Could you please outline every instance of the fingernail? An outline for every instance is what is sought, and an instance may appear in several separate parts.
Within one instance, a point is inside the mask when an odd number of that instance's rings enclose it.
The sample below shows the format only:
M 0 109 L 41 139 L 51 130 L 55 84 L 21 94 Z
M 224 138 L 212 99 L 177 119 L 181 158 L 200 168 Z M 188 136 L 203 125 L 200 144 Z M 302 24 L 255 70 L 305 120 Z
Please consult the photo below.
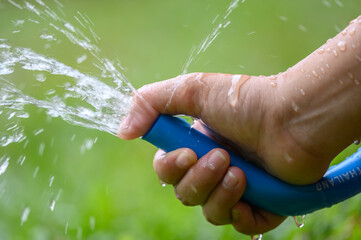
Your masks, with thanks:
M 229 190 L 234 189 L 234 188 L 238 183 L 239 181 L 237 177 L 233 174 L 231 170 L 229 170 L 224 178 L 223 183 L 224 188 L 229 189 Z
M 185 152 L 181 152 L 178 156 L 176 160 L 176 165 L 180 168 L 185 169 L 190 167 L 195 161 L 194 157 L 189 154 Z
M 129 116 L 127 116 L 120 124 L 118 128 L 118 136 L 121 138 L 125 137 L 130 128 L 131 121 L 131 117 Z
M 232 222 L 240 220 L 239 219 L 239 215 L 240 217 L 239 211 L 235 209 L 232 209 L 231 212 L 232 218 Z
M 217 151 L 214 151 L 208 159 L 208 165 L 211 170 L 214 170 L 222 165 L 226 162 L 226 158 L 220 151 L 216 150 Z

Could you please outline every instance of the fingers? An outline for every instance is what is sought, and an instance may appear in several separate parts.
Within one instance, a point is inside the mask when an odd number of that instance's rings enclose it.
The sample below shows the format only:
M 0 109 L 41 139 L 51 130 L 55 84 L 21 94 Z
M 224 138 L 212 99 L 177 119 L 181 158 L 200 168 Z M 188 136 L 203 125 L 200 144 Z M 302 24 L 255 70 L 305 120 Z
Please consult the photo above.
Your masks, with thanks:
M 216 94 L 211 94 L 214 98 L 219 97 L 219 99 L 227 99 L 220 96 L 228 94 L 224 89 L 228 89 L 228 86 L 231 82 L 231 75 L 227 74 L 217 74 L 193 73 L 191 74 L 183 75 L 172 79 L 147 85 L 138 90 L 134 95 L 133 103 L 130 111 L 127 117 L 121 123 L 118 130 L 118 137 L 125 139 L 131 139 L 142 136 L 148 131 L 160 113 L 169 114 L 183 114 L 198 117 L 205 113 L 219 108 L 215 104 L 224 106 L 224 104 L 217 100 L 212 106 L 212 110 L 204 106 L 209 101 L 210 91 L 212 91 Z
M 218 185 L 213 191 L 207 201 L 203 207 L 203 213 L 206 219 L 211 223 L 215 225 L 219 225 L 228 224 L 232 222 L 231 210 L 235 205 L 241 198 L 244 192 L 246 185 L 246 177 L 242 170 L 236 167 L 229 167 L 228 171 L 222 180 Z
M 153 166 L 156 173 L 161 181 L 168 184 L 177 184 L 183 176 L 184 176 L 191 166 L 195 164 L 197 160 L 196 154 L 190 149 L 182 148 L 171 152 L 166 154 L 163 150 L 158 150 L 154 157 Z
M 155 121 L 159 113 L 140 95 L 136 94 L 133 99 L 133 102 L 130 110 L 126 118 L 122 120 L 122 121 L 118 128 L 118 137 L 127 140 L 136 138 L 145 135 Z
M 266 232 L 278 226 L 285 218 L 254 207 L 240 200 L 246 188 L 246 177 L 242 170 L 236 167 L 229 167 L 229 155 L 222 149 L 214 149 L 197 161 L 197 156 L 191 149 L 182 148 L 169 153 L 159 150 L 154 157 L 154 168 L 160 180 L 166 183 L 174 185 L 176 196 L 183 204 L 189 206 L 202 205 L 205 218 L 211 223 L 217 225 L 227 224 L 231 223 L 237 231 L 249 235 Z
M 231 214 L 232 212 L 232 224 L 237 231 L 248 235 L 252 235 L 266 232 L 275 228 L 283 222 L 287 217 L 277 215 L 255 207 L 243 202 L 238 202 L 232 209 Z
M 199 158 L 198 162 L 191 167 L 175 187 L 175 192 L 178 199 L 185 205 L 190 206 L 199 205 L 203 205 L 210 195 L 211 193 L 221 180 L 227 171 L 230 161 L 229 156 L 225 150 L 221 149 L 214 149 L 208 153 L 200 159 Z

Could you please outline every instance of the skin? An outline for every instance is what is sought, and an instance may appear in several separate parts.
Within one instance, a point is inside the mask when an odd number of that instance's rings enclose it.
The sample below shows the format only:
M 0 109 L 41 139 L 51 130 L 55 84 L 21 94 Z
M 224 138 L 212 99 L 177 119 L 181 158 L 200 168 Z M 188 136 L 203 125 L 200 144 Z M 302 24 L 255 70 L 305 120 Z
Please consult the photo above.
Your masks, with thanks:
M 132 139 L 144 135 L 149 129 L 159 114 L 185 114 L 199 119 L 193 126 L 261 167 L 271 174 L 287 182 L 298 185 L 313 183 L 322 177 L 334 157 L 346 147 L 361 136 L 361 17 L 355 20 L 343 31 L 296 65 L 282 73 L 270 77 L 225 74 L 195 73 L 144 86 L 135 93 L 133 105 L 129 114 L 119 127 L 119 138 Z M 191 149 L 178 149 L 169 153 L 159 150 L 154 157 L 154 169 L 161 181 L 173 185 L 178 199 L 186 206 L 201 205 L 206 219 L 215 225 L 232 224 L 237 231 L 248 235 L 266 232 L 278 226 L 285 218 L 257 208 L 240 200 L 247 184 L 246 178 L 242 170 L 235 167 L 229 167 L 229 155 L 223 149 L 214 149 L 199 160 Z

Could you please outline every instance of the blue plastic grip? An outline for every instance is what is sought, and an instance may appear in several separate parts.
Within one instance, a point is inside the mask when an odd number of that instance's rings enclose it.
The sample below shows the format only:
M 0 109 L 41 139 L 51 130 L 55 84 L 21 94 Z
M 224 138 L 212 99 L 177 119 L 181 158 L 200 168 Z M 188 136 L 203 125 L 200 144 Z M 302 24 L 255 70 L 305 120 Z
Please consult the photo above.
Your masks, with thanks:
M 226 149 L 229 153 L 231 158 L 231 165 L 239 167 L 245 172 L 247 179 L 247 185 L 242 200 L 246 201 L 261 208 L 280 215 L 287 216 L 294 216 L 309 213 L 327 207 L 331 206 L 355 195 L 361 191 L 361 148 L 356 153 L 341 163 L 329 169 L 321 180 L 314 184 L 301 186 L 288 184 L 270 175 L 263 170 L 239 157 L 234 153 Z M 225 148 L 218 143 L 193 128 L 185 121 L 179 118 L 166 115 L 160 115 L 158 119 L 143 139 L 162 149 L 167 152 L 180 148 L 189 148 L 196 152 L 198 157 L 201 157 L 214 148 Z

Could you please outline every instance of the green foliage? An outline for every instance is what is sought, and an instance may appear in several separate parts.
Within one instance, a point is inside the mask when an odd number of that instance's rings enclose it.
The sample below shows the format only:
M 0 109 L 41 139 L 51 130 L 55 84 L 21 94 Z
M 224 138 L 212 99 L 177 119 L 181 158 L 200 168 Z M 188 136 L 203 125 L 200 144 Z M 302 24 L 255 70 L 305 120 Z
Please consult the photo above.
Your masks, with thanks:
M 24 147 L 24 142 L 0 149 L 0 155 L 8 154 L 11 158 L 8 169 L 0 178 L 0 239 L 116 239 L 120 240 L 235 239 L 248 239 L 250 237 L 239 234 L 229 226 L 217 227 L 208 224 L 203 218 L 199 207 L 189 208 L 182 206 L 175 198 L 170 186 L 162 188 L 152 170 L 152 158 L 155 148 L 140 140 L 124 141 L 105 133 L 69 125 L 60 119 L 52 119 L 34 107 L 27 107 L 32 117 L 20 121 L 28 134 L 28 145 Z M 135 87 L 176 76 L 180 74 L 193 45 L 198 45 L 215 26 L 211 24 L 217 14 L 222 16 L 230 1 L 155 0 L 151 1 L 138 0 L 128 1 L 77 1 L 63 0 L 64 11 L 69 21 L 74 22 L 73 15 L 79 11 L 88 15 L 94 23 L 94 29 L 101 38 L 98 43 L 103 55 L 111 59 L 119 59 L 120 63 L 127 68 L 125 75 Z M 258 75 L 275 74 L 290 67 L 335 35 L 359 14 L 360 0 L 339 1 L 322 0 L 290 1 L 283 0 L 273 1 L 245 0 L 230 16 L 231 25 L 225 29 L 205 52 L 191 64 L 189 72 L 222 72 Z M 278 228 L 265 235 L 263 239 L 361 239 L 359 196 L 331 208 L 322 210 L 307 217 L 305 227 L 299 231 L 290 218 Z M 26 38 L 18 38 L 13 25 L 13 20 L 35 18 L 25 11 L 16 8 L 6 1 L 0 1 L 0 38 L 7 38 L 15 46 L 28 47 L 75 67 L 84 72 L 97 73 L 92 63 L 76 64 L 76 58 L 87 52 L 66 43 L 44 50 L 45 41 L 40 39 L 39 27 L 27 21 L 22 30 Z M 21 217 L 26 208 L 31 209 L 28 218 L 21 227 Z M 356 148 L 352 146 L 335 161 L 341 161 Z M 12 80 L 26 83 L 31 80 L 22 76 L 15 76 Z M 21 166 L 16 160 L 21 156 L 27 157 Z M 89 150 L 85 146 L 88 141 L 95 143 Z M 39 129 L 45 129 L 38 136 L 32 133 Z M 57 5 L 51 1 L 49 7 L 56 9 Z M 43 154 L 39 154 L 40 146 L 45 146 Z M 54 210 L 49 209 L 55 199 Z M 43 28 L 51 28 L 45 24 Z M 49 187 L 52 176 L 53 182 Z

